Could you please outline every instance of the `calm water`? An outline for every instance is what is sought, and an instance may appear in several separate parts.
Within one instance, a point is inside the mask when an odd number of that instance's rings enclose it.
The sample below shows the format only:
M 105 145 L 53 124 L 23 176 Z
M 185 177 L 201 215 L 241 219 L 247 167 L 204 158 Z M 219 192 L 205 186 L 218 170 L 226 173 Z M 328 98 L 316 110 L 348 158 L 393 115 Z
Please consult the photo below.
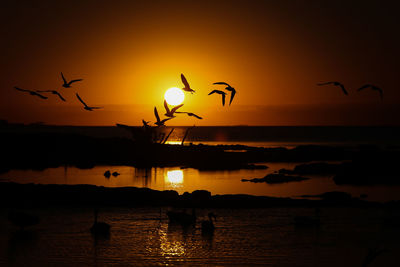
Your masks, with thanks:
M 212 211 L 217 214 L 216 230 L 213 236 L 202 236 L 198 223 L 197 228 L 183 229 L 179 226 L 168 225 L 164 215 L 161 223 L 157 218 L 160 213 L 160 209 L 102 209 L 99 218 L 111 225 L 111 235 L 109 239 L 96 239 L 90 234 L 89 229 L 93 221 L 92 209 L 65 208 L 49 209 L 32 210 L 41 217 L 41 223 L 22 234 L 6 220 L 7 212 L 0 209 L 0 266 L 137 266 L 182 265 L 197 266 L 201 265 L 218 266 L 252 266 L 256 265 L 275 266 L 360 266 L 367 253 L 367 249 L 383 248 L 388 250 L 374 260 L 372 266 L 398 266 L 400 228 L 386 225 L 385 220 L 394 214 L 390 211 L 374 209 L 340 208 L 322 208 L 321 213 L 321 227 L 309 229 L 299 228 L 293 225 L 293 216 L 302 215 L 312 216 L 314 210 L 302 208 L 282 208 L 234 210 L 222 209 Z M 209 210 L 198 210 L 199 219 L 204 219 Z
M 158 190 L 174 190 L 181 194 L 185 192 L 190 192 L 200 189 L 208 190 L 213 194 L 245 194 L 284 197 L 293 197 L 305 194 L 319 194 L 330 191 L 343 191 L 348 192 L 357 197 L 361 194 L 368 194 L 368 200 L 381 201 L 395 200 L 399 199 L 400 186 L 376 186 L 372 187 L 364 186 L 336 186 L 331 176 L 308 176 L 312 179 L 305 181 L 270 185 L 266 183 L 260 183 L 242 182 L 241 179 L 259 178 L 282 168 L 292 169 L 297 163 L 264 163 L 270 168 L 261 170 L 212 171 L 200 171 L 192 168 L 180 169 L 180 167 L 141 169 L 125 166 L 98 166 L 91 169 L 80 169 L 73 167 L 48 168 L 42 171 L 24 170 L 13 170 L 0 176 L 0 180 L 22 183 L 61 184 L 90 184 L 109 187 L 122 187 L 126 186 L 145 187 Z M 103 174 L 107 170 L 116 171 L 121 174 L 116 177 L 105 178 Z

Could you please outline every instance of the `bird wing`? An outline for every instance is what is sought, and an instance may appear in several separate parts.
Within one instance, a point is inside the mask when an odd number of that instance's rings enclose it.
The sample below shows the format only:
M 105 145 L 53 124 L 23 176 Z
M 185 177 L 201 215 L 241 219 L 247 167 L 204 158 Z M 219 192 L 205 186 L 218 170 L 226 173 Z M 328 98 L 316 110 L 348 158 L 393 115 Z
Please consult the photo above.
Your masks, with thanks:
M 322 83 L 317 83 L 317 85 L 322 86 L 322 85 L 326 85 L 334 83 L 335 82 L 326 82 Z
M 230 101 L 229 105 L 231 105 L 231 103 L 236 93 L 236 90 L 232 90 L 231 93 Z
M 340 86 L 342 90 L 345 95 L 348 95 L 348 93 L 343 84 L 339 84 L 339 86 Z
M 356 90 L 359 91 L 360 91 L 371 86 L 370 84 L 366 84 L 364 85 L 358 89 Z
M 379 92 L 381 100 L 383 100 L 383 90 L 380 88 L 376 86 L 372 86 L 372 89 L 377 90 Z
M 226 94 L 222 94 L 222 101 L 223 107 L 225 104 L 225 98 Z
M 54 92 L 51 90 L 37 90 L 34 92 L 40 92 L 38 93 L 43 92 Z
M 84 79 L 74 79 L 76 80 L 72 80 L 68 83 L 69 85 L 75 82 L 81 81 Z
M 34 91 L 30 91 L 32 94 L 37 96 L 43 99 L 47 99 L 48 97 L 42 95 Z
M 154 108 L 154 112 L 156 119 L 158 123 L 160 122 L 160 118 L 158 114 L 158 112 L 155 106 Z
M 165 99 L 164 101 L 164 106 L 167 114 L 171 113 L 170 112 L 170 110 L 166 101 Z
M 218 90 L 214 90 L 212 91 L 207 95 L 212 95 L 210 94 L 221 92 Z
M 14 86 L 15 89 L 19 91 L 25 92 L 29 92 L 29 90 L 24 89 L 17 87 Z
M 59 97 L 62 101 L 66 101 L 59 92 L 55 91 L 54 91 L 56 95 L 60 96 Z
M 228 83 L 224 82 L 216 82 L 212 84 L 217 85 L 226 85 L 230 87 L 230 85 Z
M 193 113 L 189 113 L 188 112 L 189 116 L 193 116 L 199 119 L 201 119 L 203 118 Z
M 88 107 L 91 109 L 102 109 L 104 107 Z
M 160 121 L 161 123 L 162 124 L 163 124 L 167 121 L 173 118 L 166 118 Z
M 86 103 L 82 100 L 78 93 L 76 93 L 76 95 L 79 101 L 86 107 L 88 107 Z
M 61 71 L 61 75 L 63 80 L 66 85 L 67 83 L 67 82 L 62 72 Z
M 185 77 L 182 73 L 181 75 L 181 79 L 183 83 L 185 86 L 185 87 L 190 88 L 190 86 Z
M 184 105 L 185 104 L 181 104 L 179 105 L 174 107 L 171 111 L 172 114 L 178 109 Z

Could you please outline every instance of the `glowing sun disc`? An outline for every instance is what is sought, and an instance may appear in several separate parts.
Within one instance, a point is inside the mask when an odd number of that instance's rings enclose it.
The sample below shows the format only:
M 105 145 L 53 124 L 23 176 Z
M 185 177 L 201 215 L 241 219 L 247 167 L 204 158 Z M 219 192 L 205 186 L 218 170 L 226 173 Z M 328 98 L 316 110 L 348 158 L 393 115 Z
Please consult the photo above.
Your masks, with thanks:
M 169 88 L 165 93 L 164 97 L 168 104 L 171 105 L 177 105 L 181 104 L 184 100 L 184 92 L 180 89 L 176 87 L 171 87 L 173 88 Z

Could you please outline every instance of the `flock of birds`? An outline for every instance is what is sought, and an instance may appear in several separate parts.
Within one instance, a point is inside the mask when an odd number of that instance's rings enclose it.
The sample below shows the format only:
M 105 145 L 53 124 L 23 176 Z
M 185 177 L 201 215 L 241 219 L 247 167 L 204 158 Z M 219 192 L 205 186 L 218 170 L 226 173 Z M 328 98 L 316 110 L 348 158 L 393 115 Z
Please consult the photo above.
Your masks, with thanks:
M 15 86 L 14 89 L 15 89 L 22 92 L 29 93 L 30 95 L 38 97 L 42 99 L 48 99 L 48 97 L 42 94 L 45 93 L 51 93 L 58 96 L 60 100 L 66 102 L 66 99 L 62 96 L 60 92 L 56 90 L 29 90 L 20 88 Z M 75 79 L 68 81 L 67 80 L 64 76 L 62 72 L 61 71 L 61 75 L 63 82 L 62 87 L 67 88 L 73 87 L 71 85 L 71 84 L 76 82 L 83 81 L 83 79 Z M 78 100 L 82 103 L 85 110 L 92 111 L 95 109 L 100 109 L 103 107 L 91 106 L 87 105 L 79 95 L 80 94 L 76 93 L 76 96 Z
M 198 119 L 203 119 L 202 117 L 192 112 L 182 111 L 176 111 L 183 106 L 183 104 L 177 105 L 170 109 L 168 104 L 166 100 L 164 100 L 165 116 L 168 117 L 161 120 L 158 112 L 156 107 L 154 107 L 154 114 L 156 119 L 155 123 L 156 127 L 165 126 L 165 122 L 171 119 L 177 117 L 173 114 L 185 114 L 190 117 L 194 117 Z M 60 100 L 65 102 L 66 100 L 59 91 L 55 90 L 31 90 L 23 89 L 16 86 L 13 88 L 21 92 L 28 93 L 33 96 L 38 97 L 42 99 L 47 99 L 49 98 L 42 93 L 51 93 L 58 96 Z M 230 106 L 236 93 L 236 90 L 226 82 L 215 82 L 214 85 L 226 85 L 225 89 L 230 92 L 230 99 L 229 104 Z M 68 81 L 65 77 L 61 71 L 61 77 L 63 81 L 62 87 L 66 88 L 70 88 L 73 83 L 83 81 L 83 79 L 75 79 Z M 184 91 L 192 94 L 196 91 L 191 88 L 185 76 L 181 73 L 181 80 L 184 86 L 182 89 Z M 83 108 L 88 111 L 92 111 L 96 109 L 100 109 L 104 107 L 90 106 L 82 99 L 78 93 L 76 94 L 77 99 L 83 104 Z M 227 94 L 226 92 L 219 90 L 213 90 L 207 95 L 211 95 L 215 93 L 222 95 L 222 105 L 225 106 L 225 98 Z M 142 120 L 143 126 L 148 127 L 150 122 L 151 121 Z
M 319 86 L 332 85 L 340 87 L 344 94 L 348 96 L 348 92 L 342 83 L 335 81 L 330 81 L 328 82 L 320 83 L 316 84 Z M 357 93 L 358 92 L 367 88 L 371 88 L 373 90 L 378 91 L 380 96 L 381 100 L 383 100 L 383 90 L 379 87 L 375 85 L 371 84 L 366 84 L 357 89 Z
M 168 104 L 166 100 L 164 100 L 164 106 L 166 113 L 164 114 L 165 118 L 161 120 L 158 111 L 156 107 L 154 107 L 154 113 L 156 120 L 154 124 L 158 127 L 165 126 L 165 122 L 171 119 L 177 117 L 173 114 L 186 114 L 191 117 L 194 117 L 198 119 L 203 119 L 202 117 L 192 112 L 180 111 L 176 111 L 180 108 L 185 104 L 176 105 L 170 109 Z M 236 90 L 226 82 L 216 82 L 212 85 L 226 85 L 225 89 L 231 93 L 229 105 L 231 104 L 236 93 Z M 181 73 L 181 80 L 184 86 L 182 89 L 184 91 L 192 94 L 196 91 L 191 88 L 185 76 Z M 227 93 L 223 91 L 219 90 L 212 90 L 208 95 L 216 93 L 222 95 L 222 105 L 225 106 L 225 98 Z M 149 126 L 149 121 L 142 120 L 144 128 Z

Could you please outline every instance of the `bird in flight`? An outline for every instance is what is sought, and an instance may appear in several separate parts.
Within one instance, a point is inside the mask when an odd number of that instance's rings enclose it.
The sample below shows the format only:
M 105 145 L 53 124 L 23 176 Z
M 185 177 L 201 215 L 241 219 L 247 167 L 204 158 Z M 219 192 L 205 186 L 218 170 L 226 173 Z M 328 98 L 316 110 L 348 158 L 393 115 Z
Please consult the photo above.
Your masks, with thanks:
M 379 92 L 381 100 L 383 100 L 383 90 L 381 88 L 371 84 L 366 84 L 364 85 L 357 90 L 358 91 L 360 91 L 366 88 L 370 88 L 369 87 L 373 90 L 375 90 Z
M 177 113 L 185 113 L 189 116 L 193 116 L 199 119 L 201 119 L 203 118 L 193 113 L 189 112 L 174 112 Z
M 218 90 L 214 90 L 212 91 L 207 95 L 210 95 L 216 93 L 221 94 L 222 96 L 222 104 L 224 107 L 225 103 L 225 99 L 226 93 L 222 91 Z
M 181 89 L 188 92 L 192 92 L 190 93 L 194 94 L 192 93 L 196 91 L 191 88 L 190 87 L 190 86 L 185 77 L 182 73 L 181 75 L 181 79 L 185 87 Z
M 343 84 L 339 82 L 335 81 L 330 81 L 332 82 L 319 83 L 316 85 L 320 86 L 332 84 L 336 86 L 339 86 L 342 90 L 345 95 L 348 95 L 348 93 Z
M 93 111 L 93 109 L 100 109 L 103 107 L 92 107 L 87 105 L 81 98 L 77 92 L 76 95 L 79 101 L 84 105 L 84 109 L 89 111 Z
M 160 119 L 158 112 L 155 106 L 154 108 L 154 113 L 157 121 L 154 123 L 158 126 L 162 126 L 166 125 L 164 123 L 169 120 L 173 118 L 168 118 L 161 120 Z
M 171 118 L 176 117 L 173 114 L 175 113 L 177 109 L 183 106 L 185 104 L 181 104 L 176 106 L 170 110 L 166 101 L 165 99 L 164 101 L 164 105 L 166 112 L 164 115 Z
M 17 90 L 23 92 L 27 92 L 31 95 L 33 96 L 37 96 L 43 99 L 47 99 L 49 97 L 43 96 L 44 95 L 38 93 L 38 92 L 30 90 L 22 89 L 18 87 L 13 87 Z
M 143 127 L 145 128 L 150 127 L 149 122 L 150 124 L 150 121 L 146 121 L 143 119 L 142 118 Z
M 231 105 L 231 103 L 236 93 L 236 90 L 227 83 L 223 82 L 216 82 L 212 84 L 217 85 L 225 85 L 228 87 L 224 88 L 232 93 L 231 94 L 229 105 Z
M 67 81 L 64 76 L 62 72 L 61 71 L 61 75 L 63 80 L 63 85 L 61 85 L 65 88 L 67 88 L 71 87 L 71 84 L 75 82 L 81 81 L 84 79 L 78 79 L 72 80 L 68 82 Z
M 54 90 L 38 90 L 35 92 L 51 92 L 53 94 L 57 95 L 62 101 L 66 101 L 58 91 Z

